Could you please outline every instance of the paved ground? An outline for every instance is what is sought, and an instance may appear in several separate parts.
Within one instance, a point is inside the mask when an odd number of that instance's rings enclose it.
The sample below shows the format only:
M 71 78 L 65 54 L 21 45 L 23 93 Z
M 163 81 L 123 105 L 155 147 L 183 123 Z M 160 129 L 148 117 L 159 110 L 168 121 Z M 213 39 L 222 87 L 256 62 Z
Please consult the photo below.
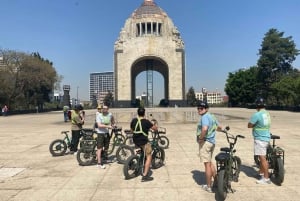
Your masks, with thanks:
M 96 166 L 79 166 L 75 156 L 67 155 L 60 157 L 51 157 L 48 148 L 51 141 L 62 137 L 59 131 L 71 129 L 69 123 L 63 123 L 63 113 L 54 112 L 45 114 L 36 114 L 0 117 L 0 201 L 44 201 L 48 200 L 59 201 L 81 201 L 86 200 L 95 201 L 102 200 L 115 201 L 120 200 L 137 201 L 141 200 L 145 201 L 162 200 L 167 201 L 216 200 L 215 194 L 203 191 L 200 186 L 204 181 L 203 164 L 200 164 L 197 154 L 197 145 L 195 141 L 195 123 L 161 123 L 161 126 L 166 127 L 168 136 L 170 140 L 170 147 L 166 151 L 166 165 L 153 171 L 154 180 L 150 182 L 140 183 L 140 177 L 130 180 L 124 180 L 121 164 L 111 163 L 105 170 L 96 168 Z M 284 201 L 295 201 L 300 199 L 300 159 L 299 155 L 300 133 L 300 113 L 271 111 L 272 119 L 272 132 L 282 137 L 277 143 L 286 150 L 285 167 L 286 173 L 284 182 L 281 187 L 274 184 L 266 185 L 257 185 L 254 178 L 257 170 L 253 165 L 252 138 L 250 130 L 246 128 L 249 116 L 255 111 L 246 109 L 211 108 L 211 112 L 215 113 L 222 125 L 230 125 L 232 133 L 245 135 L 246 139 L 241 139 L 237 145 L 237 154 L 241 157 L 243 165 L 239 183 L 232 183 L 236 193 L 228 195 L 227 200 L 271 201 L 275 200 Z M 215 155 L 221 146 L 227 145 L 224 134 L 218 133 Z M 87 127 L 93 123 L 93 116 L 95 111 L 86 111 L 91 115 L 87 123 Z M 128 123 L 123 122 L 118 125 L 128 129 Z

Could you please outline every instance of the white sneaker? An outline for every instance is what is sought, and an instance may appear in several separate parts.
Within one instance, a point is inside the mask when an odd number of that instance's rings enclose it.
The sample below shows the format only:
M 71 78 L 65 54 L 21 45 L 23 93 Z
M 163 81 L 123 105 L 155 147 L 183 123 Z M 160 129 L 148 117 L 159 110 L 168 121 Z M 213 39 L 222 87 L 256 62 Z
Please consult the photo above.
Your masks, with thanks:
M 97 167 L 103 169 L 107 168 L 106 167 L 103 163 L 103 165 L 99 164 L 97 164 Z
M 211 187 L 209 187 L 206 185 L 202 185 L 201 188 L 206 191 L 212 193 L 212 191 Z
M 74 152 L 73 155 L 77 155 L 77 152 Z
M 259 180 L 256 180 L 256 183 L 259 184 L 271 184 L 271 182 L 269 178 L 267 179 L 263 177 Z

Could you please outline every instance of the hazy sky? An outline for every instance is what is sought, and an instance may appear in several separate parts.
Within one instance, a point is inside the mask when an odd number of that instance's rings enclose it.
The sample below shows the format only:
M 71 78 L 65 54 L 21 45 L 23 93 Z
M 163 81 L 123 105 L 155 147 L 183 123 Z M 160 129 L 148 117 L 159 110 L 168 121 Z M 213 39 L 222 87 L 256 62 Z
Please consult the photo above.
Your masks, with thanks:
M 53 62 L 58 73 L 64 77 L 62 84 L 71 84 L 71 96 L 76 98 L 77 86 L 80 100 L 89 100 L 89 74 L 93 72 L 113 71 L 113 59 L 114 43 L 117 39 L 126 19 L 142 4 L 143 0 L 111 0 L 107 1 L 101 0 L 0 0 L 0 48 L 25 52 L 39 52 L 42 57 Z M 186 57 L 186 83 L 187 89 L 192 86 L 199 92 L 203 86 L 209 91 L 218 90 L 223 92 L 228 73 L 246 67 L 256 65 L 258 58 L 258 52 L 265 34 L 271 27 L 285 33 L 284 37 L 292 36 L 297 48 L 300 49 L 300 0 L 250 0 L 246 1 L 236 0 L 188 0 L 184 1 L 154 0 L 166 12 L 180 32 L 185 45 Z M 162 76 L 155 72 L 154 91 L 158 99 L 162 98 L 157 83 L 162 83 Z M 141 86 L 137 94 L 146 90 L 145 73 L 142 73 L 137 79 Z M 296 68 L 300 67 L 299 55 L 293 64 Z

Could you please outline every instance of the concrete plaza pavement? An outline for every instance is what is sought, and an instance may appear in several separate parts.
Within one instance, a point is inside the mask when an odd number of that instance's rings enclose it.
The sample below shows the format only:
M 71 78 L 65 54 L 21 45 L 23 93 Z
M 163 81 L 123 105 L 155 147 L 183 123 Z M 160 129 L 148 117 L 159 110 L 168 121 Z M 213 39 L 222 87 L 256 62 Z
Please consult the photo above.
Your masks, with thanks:
M 152 171 L 154 180 L 150 182 L 142 182 L 140 177 L 125 181 L 122 170 L 123 165 L 115 162 L 108 164 L 106 169 L 98 169 L 95 165 L 89 166 L 79 166 L 74 155 L 67 155 L 53 158 L 49 152 L 49 145 L 54 139 L 62 138 L 61 131 L 70 129 L 70 123 L 63 122 L 63 112 L 50 112 L 50 113 L 18 115 L 0 117 L 0 201 L 103 201 L 137 201 L 141 200 L 146 201 L 161 200 L 166 201 L 217 200 L 215 193 L 209 193 L 201 189 L 200 185 L 204 183 L 204 168 L 198 157 L 198 147 L 195 141 L 196 122 L 183 123 L 161 122 L 160 126 L 167 128 L 167 136 L 170 140 L 170 147 L 166 151 L 165 166 Z M 236 147 L 238 156 L 242 159 L 242 165 L 239 182 L 232 182 L 235 193 L 229 193 L 226 200 L 242 201 L 293 201 L 300 200 L 300 159 L 299 155 L 300 135 L 300 113 L 296 113 L 284 111 L 270 111 L 272 118 L 272 133 L 282 137 L 277 141 L 278 145 L 285 149 L 285 181 L 280 187 L 273 183 L 269 185 L 259 185 L 255 183 L 257 170 L 253 162 L 253 141 L 251 130 L 247 128 L 248 119 L 255 110 L 236 108 L 211 108 L 210 111 L 216 115 L 222 125 L 230 125 L 231 133 L 245 135 L 246 139 L 239 139 Z M 216 148 L 214 154 L 218 153 L 220 147 L 227 145 L 224 133 L 218 133 Z M 86 128 L 92 127 L 95 111 L 87 110 Z M 129 118 L 128 122 L 124 121 L 117 124 L 125 129 L 129 128 Z

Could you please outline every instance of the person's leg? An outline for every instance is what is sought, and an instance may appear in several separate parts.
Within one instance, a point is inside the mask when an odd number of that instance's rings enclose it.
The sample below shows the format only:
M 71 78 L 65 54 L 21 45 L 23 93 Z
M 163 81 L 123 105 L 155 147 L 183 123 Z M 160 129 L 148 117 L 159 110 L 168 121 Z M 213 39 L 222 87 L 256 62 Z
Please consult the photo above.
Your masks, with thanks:
M 152 159 L 152 149 L 150 144 L 148 142 L 147 144 L 143 146 L 143 150 L 146 157 L 145 165 L 144 166 L 144 170 L 142 174 L 142 181 L 148 181 L 153 180 L 153 177 L 150 177 L 148 174 L 149 172 Z
M 74 152 L 77 152 L 78 148 L 79 141 L 80 137 L 80 130 L 76 130 L 75 132 L 74 130 L 74 137 L 72 135 L 72 140 L 74 138 Z
M 204 165 L 205 169 L 206 183 L 208 187 L 209 187 L 213 186 L 211 185 L 211 181 L 213 176 L 212 163 L 210 162 L 205 162 Z
M 104 144 L 104 135 L 102 134 L 98 134 L 97 141 L 97 153 L 96 151 L 97 159 L 97 166 L 103 169 L 105 168 L 105 165 L 103 165 L 101 156 L 102 154 L 102 152 Z
M 267 160 L 266 161 L 266 156 L 261 155 L 259 156 L 260 164 L 260 173 L 263 173 L 264 177 L 264 178 L 268 179 L 269 178 L 269 174 L 268 170 L 269 166 Z
M 75 146 L 75 135 L 76 135 L 74 130 L 71 131 L 72 136 L 71 140 L 70 151 L 73 152 L 74 152 Z
M 104 155 L 104 159 L 107 160 L 108 160 L 108 156 L 107 152 L 108 154 L 109 144 L 110 140 L 109 135 L 106 134 L 104 138 L 104 152 L 103 150 Z

